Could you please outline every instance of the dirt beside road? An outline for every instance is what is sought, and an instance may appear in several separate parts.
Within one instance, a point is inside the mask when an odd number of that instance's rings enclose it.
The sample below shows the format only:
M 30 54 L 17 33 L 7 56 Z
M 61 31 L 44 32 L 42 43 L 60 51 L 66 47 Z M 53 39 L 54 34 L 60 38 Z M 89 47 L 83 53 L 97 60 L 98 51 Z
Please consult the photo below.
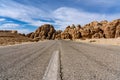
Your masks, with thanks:
M 89 39 L 83 40 L 77 39 L 73 41 L 78 42 L 89 43 L 96 44 L 109 45 L 115 45 L 120 46 L 120 38 L 116 38 L 106 39 L 103 38 L 99 39 Z

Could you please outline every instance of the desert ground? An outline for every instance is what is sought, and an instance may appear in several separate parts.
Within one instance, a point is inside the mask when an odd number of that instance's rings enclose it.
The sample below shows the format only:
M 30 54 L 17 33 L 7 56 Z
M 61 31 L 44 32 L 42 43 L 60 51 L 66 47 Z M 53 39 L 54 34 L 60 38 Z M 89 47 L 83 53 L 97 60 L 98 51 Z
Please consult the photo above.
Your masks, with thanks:
M 103 38 L 99 39 L 87 39 L 85 40 L 77 39 L 73 41 L 78 42 L 89 43 L 92 44 L 90 43 L 95 44 L 108 45 L 113 45 L 120 46 L 120 38 L 114 38 L 108 39 Z
M 10 45 L 19 44 L 27 42 L 32 42 L 33 40 L 29 38 L 24 36 L 24 35 L 17 32 L 18 31 L 8 30 L 0 30 L 0 45 L 3 46 Z

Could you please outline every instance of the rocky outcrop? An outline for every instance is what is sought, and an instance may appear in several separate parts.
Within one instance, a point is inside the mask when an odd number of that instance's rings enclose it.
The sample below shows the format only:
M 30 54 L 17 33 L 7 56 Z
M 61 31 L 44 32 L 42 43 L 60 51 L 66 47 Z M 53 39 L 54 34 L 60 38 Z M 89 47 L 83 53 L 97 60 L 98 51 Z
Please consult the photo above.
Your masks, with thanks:
M 48 39 L 48 40 L 53 39 L 53 40 L 56 39 L 73 39 L 71 40 L 78 39 L 83 39 L 98 38 L 115 38 L 120 37 L 120 19 L 116 19 L 118 20 L 115 20 L 111 22 L 109 22 L 106 20 L 100 22 L 94 21 L 90 23 L 85 25 L 86 26 L 77 25 L 76 27 L 73 23 L 71 26 L 67 26 L 64 31 L 58 30 L 57 32 L 52 25 L 48 24 L 43 25 L 39 27 L 36 31 L 27 35 L 29 37 L 33 39 L 41 40 Z
M 120 37 L 120 24 L 116 27 L 115 38 Z
M 59 39 L 57 40 L 61 39 L 61 36 L 62 30 L 59 30 L 57 31 L 53 34 L 52 39 Z
M 13 44 L 25 42 L 29 42 L 33 41 L 33 40 L 25 36 L 25 34 L 21 34 L 16 31 L 10 30 L 0 30 L 0 45 L 4 45 Z
M 66 28 L 61 35 L 62 37 L 62 39 L 69 39 L 67 38 L 72 39 L 77 39 L 81 38 L 81 34 L 79 30 L 81 29 L 81 26 L 79 24 L 76 28 L 75 25 L 70 26 L 66 27 Z
M 120 19 L 116 20 L 115 20 L 111 22 L 107 23 L 106 27 L 105 25 L 103 31 L 104 31 L 105 37 L 106 38 L 113 38 L 117 37 L 115 38 L 119 37 L 119 29 L 120 23 Z
M 48 40 L 52 39 L 53 34 L 56 32 L 53 26 L 48 24 L 43 24 L 45 25 L 40 26 L 36 31 L 27 35 L 29 37 L 34 39 L 41 40 L 48 39 Z
M 12 30 L 11 33 L 15 34 L 19 33 L 15 30 Z

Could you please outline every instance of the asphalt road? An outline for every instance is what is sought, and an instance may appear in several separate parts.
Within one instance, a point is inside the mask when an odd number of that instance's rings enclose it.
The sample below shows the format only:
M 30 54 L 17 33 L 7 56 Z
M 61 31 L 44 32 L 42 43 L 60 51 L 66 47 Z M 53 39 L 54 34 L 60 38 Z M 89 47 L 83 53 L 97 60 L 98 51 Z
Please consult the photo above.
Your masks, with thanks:
M 65 41 L 61 42 L 61 61 L 62 79 L 65 80 L 120 80 L 120 47 L 112 46 L 96 45 L 81 43 L 77 43 L 69 41 Z
M 1 47 L 0 50 L 0 80 L 43 80 L 44 77 L 44 79 L 45 80 L 57 80 L 57 77 L 56 79 L 53 79 L 54 77 L 53 76 L 58 76 L 62 79 L 60 80 L 120 80 L 120 47 L 116 46 L 95 45 L 91 44 L 81 43 L 69 41 L 64 41 L 60 40 L 62 41 L 49 41 L 41 42 L 26 44 L 11 46 L 5 47 Z M 49 79 L 47 78 L 51 77 L 51 75 L 52 73 L 52 79 Z M 48 76 L 46 79 L 45 76 L 49 75 Z M 46 73 L 50 73 L 51 74 L 48 74 Z M 57 72 L 55 71 L 56 69 L 57 71 Z M 54 53 L 54 57 L 53 55 Z M 58 71 L 58 75 L 57 73 Z

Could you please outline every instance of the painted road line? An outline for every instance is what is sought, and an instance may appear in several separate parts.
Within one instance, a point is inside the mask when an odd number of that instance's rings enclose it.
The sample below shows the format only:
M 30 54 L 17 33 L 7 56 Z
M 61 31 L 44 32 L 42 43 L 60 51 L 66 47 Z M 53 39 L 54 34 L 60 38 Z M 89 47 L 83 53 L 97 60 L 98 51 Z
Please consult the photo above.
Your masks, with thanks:
M 60 77 L 60 64 L 59 55 L 59 51 L 54 51 L 51 58 L 47 68 L 43 77 L 43 80 L 61 80 Z

